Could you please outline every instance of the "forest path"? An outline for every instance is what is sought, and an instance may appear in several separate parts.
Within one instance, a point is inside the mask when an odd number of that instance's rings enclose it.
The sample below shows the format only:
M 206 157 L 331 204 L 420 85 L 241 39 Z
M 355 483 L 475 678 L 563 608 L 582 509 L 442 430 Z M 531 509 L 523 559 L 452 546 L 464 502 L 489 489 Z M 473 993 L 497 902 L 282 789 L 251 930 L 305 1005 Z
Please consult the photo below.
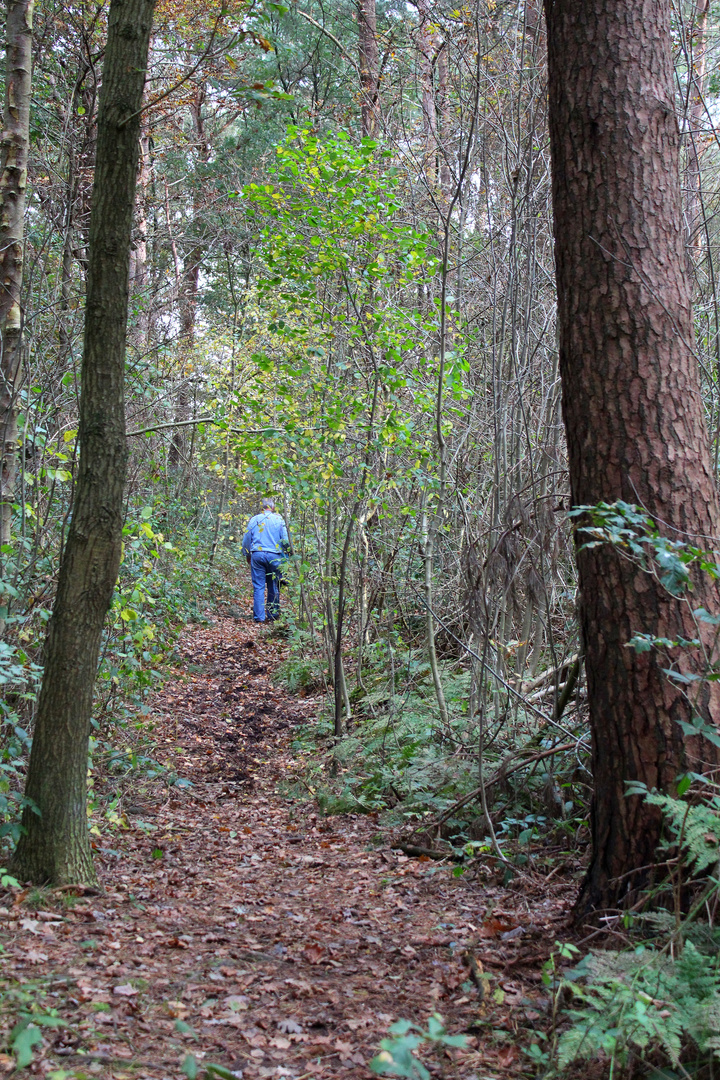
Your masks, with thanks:
M 456 879 L 447 865 L 400 856 L 372 817 L 349 815 L 322 818 L 313 805 L 284 798 L 281 786 L 299 767 L 291 746 L 295 726 L 313 717 L 318 701 L 297 699 L 274 686 L 270 676 L 284 654 L 284 644 L 247 621 L 214 616 L 206 626 L 190 626 L 179 644 L 181 663 L 152 701 L 160 759 L 194 784 L 187 790 L 142 783 L 121 808 L 125 826 L 98 841 L 98 869 L 105 893 L 71 898 L 58 891 L 22 891 L 0 908 L 0 938 L 6 950 L 0 987 L 6 1027 L 24 1001 L 44 1010 L 56 1009 L 68 1028 L 47 1028 L 31 1069 L 41 1075 L 62 1067 L 67 1077 L 178 1079 L 193 1072 L 192 1054 L 201 1077 L 210 1062 L 246 1078 L 371 1077 L 367 1067 L 390 1023 L 402 1017 L 424 1024 L 431 1012 L 440 1011 L 452 1033 L 472 1031 L 467 1050 L 434 1051 L 424 1059 L 433 1076 L 480 1080 L 522 1075 L 524 1058 L 517 1044 L 526 1045 L 533 1025 L 545 1025 L 540 967 L 562 929 L 564 900 L 540 888 L 507 890 L 467 874 Z M 470 946 L 489 974 L 484 1002 L 470 985 L 461 954 Z M 0 1072 L 13 1062 L 0 1054 Z

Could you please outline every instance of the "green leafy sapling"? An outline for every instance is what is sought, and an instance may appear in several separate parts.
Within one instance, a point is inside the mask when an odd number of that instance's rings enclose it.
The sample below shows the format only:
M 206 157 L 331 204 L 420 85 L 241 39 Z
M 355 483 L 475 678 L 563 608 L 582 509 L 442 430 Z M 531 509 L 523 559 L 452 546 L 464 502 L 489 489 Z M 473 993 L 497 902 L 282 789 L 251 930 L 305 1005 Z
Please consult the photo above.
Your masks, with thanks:
M 468 1044 L 464 1035 L 448 1035 L 442 1017 L 436 1013 L 429 1017 L 427 1031 L 407 1020 L 399 1020 L 389 1028 L 389 1033 L 394 1037 L 381 1040 L 381 1051 L 369 1064 L 370 1070 L 379 1075 L 389 1075 L 409 1078 L 409 1080 L 430 1080 L 430 1072 L 415 1055 L 415 1051 L 423 1045 L 441 1045 L 449 1047 L 463 1048 Z

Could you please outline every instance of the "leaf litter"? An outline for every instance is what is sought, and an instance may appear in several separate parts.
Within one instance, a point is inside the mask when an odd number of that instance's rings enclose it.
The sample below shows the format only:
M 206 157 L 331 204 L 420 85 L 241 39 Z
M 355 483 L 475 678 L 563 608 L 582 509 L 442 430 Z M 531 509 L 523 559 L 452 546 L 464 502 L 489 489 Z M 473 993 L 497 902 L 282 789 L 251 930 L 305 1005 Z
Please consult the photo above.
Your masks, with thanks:
M 563 929 L 576 882 L 526 877 L 508 889 L 471 874 L 456 878 L 448 865 L 400 854 L 373 815 L 346 814 L 324 818 L 313 804 L 289 800 L 283 793 L 285 780 L 299 769 L 291 748 L 295 726 L 310 721 L 323 704 L 320 698 L 297 698 L 273 684 L 271 675 L 286 653 L 285 643 L 235 618 L 210 616 L 206 626 L 189 626 L 179 645 L 181 662 L 151 703 L 159 756 L 193 786 L 181 790 L 146 781 L 122 801 L 123 829 L 100 837 L 96 852 L 102 890 L 43 890 L 41 910 L 31 911 L 32 889 L 0 893 L 0 921 L 3 1046 L 22 1010 L 59 1015 L 63 1026 L 43 1028 L 28 1074 L 164 1080 L 203 1074 L 210 1062 L 243 1079 L 369 1077 L 368 1064 L 391 1023 L 403 1018 L 423 1025 L 431 1013 L 440 1012 L 450 1032 L 467 1032 L 467 1048 L 436 1050 L 423 1061 L 433 1076 L 485 1080 L 524 1075 L 533 1028 L 547 1027 L 547 1002 L 540 971 Z M 15 1057 L 1 1053 L 0 1075 L 15 1068 Z

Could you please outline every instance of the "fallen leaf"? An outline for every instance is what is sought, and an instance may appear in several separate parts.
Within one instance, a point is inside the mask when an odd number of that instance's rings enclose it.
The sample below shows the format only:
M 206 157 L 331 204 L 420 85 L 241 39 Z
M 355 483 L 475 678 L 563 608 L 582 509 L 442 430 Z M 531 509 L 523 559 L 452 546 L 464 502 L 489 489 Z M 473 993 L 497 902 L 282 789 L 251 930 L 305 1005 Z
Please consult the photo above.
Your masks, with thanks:
M 20 926 L 22 929 L 34 934 L 42 934 L 45 928 L 41 926 L 40 921 L 25 918 L 20 920 Z
M 244 1011 L 249 1008 L 249 998 L 244 995 L 230 995 L 225 1000 L 225 1005 L 233 1012 Z
M 114 995 L 126 997 L 131 997 L 138 994 L 138 990 L 129 983 L 113 987 L 113 993 Z
M 302 953 L 305 959 L 311 964 L 319 964 L 325 957 L 325 950 L 317 944 L 310 944 L 303 948 Z
M 482 922 L 478 932 L 479 936 L 485 938 L 498 936 L 503 933 L 510 931 L 514 928 L 512 924 L 494 917 L 490 917 Z
M 176 936 L 169 939 L 167 943 L 167 947 L 171 948 L 188 949 L 190 944 Z
M 498 1055 L 498 1063 L 504 1068 L 509 1067 L 517 1059 L 517 1048 L 509 1045 L 499 1050 Z
M 292 1018 L 288 1018 L 279 1021 L 277 1026 L 280 1031 L 287 1034 L 293 1033 L 294 1034 L 299 1034 L 303 1032 L 303 1027 Z
M 519 926 L 511 930 L 501 933 L 500 937 L 502 941 L 507 941 L 514 940 L 522 936 L 525 932 L 522 927 Z

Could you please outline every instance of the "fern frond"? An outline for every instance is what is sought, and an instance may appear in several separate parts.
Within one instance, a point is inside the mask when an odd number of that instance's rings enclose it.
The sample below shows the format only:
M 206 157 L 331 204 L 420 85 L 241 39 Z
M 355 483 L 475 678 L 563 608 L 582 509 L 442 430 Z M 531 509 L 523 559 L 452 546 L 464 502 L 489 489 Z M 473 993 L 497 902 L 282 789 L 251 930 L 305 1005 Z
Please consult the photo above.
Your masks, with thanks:
M 676 842 L 681 843 L 688 863 L 698 875 L 720 861 L 720 815 L 715 807 L 704 803 L 693 805 L 669 795 L 654 791 L 647 794 L 646 801 L 661 810 L 673 831 Z

